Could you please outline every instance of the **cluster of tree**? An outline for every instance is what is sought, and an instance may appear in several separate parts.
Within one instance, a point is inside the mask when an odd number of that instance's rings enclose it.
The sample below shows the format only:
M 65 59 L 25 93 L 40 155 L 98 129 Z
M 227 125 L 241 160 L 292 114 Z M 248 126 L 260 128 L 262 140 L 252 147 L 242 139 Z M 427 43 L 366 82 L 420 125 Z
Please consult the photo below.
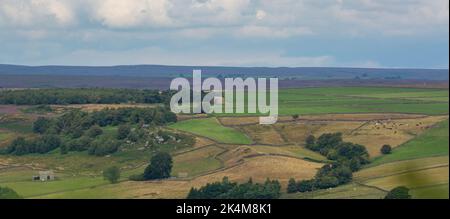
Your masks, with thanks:
M 348 142 L 344 142 L 342 138 L 342 133 L 327 133 L 322 135 L 317 139 L 311 135 L 307 137 L 306 142 L 306 147 L 311 150 L 318 152 L 326 157 L 330 160 L 336 161 L 337 163 L 348 166 L 352 171 L 356 171 L 360 169 L 361 165 L 369 163 L 369 155 L 365 147 L 361 145 Z
M 409 190 L 408 188 L 403 186 L 398 186 L 400 187 L 396 187 L 390 191 L 388 193 L 385 197 L 385 199 L 410 199 L 412 198 L 410 194 L 409 195 Z
M 328 164 L 319 169 L 319 170 L 313 179 L 307 180 L 303 180 L 296 182 L 295 179 L 291 178 L 288 183 L 287 191 L 288 193 L 303 192 L 308 192 L 313 191 L 317 189 L 322 189 L 333 188 L 346 183 L 350 182 L 352 179 L 352 171 L 348 166 L 340 164 Z
M 0 199 L 18 199 L 22 198 L 12 189 L 7 187 L 1 187 L 0 185 Z
M 49 104 L 107 104 L 130 103 L 168 103 L 173 93 L 170 91 L 166 91 L 162 92 L 155 90 L 120 89 L 89 88 L 77 89 L 62 89 L 57 88 L 53 89 L 36 89 L 14 90 L 4 90 L 0 91 L 0 104 L 32 105 Z
M 153 180 L 169 178 L 171 175 L 172 168 L 173 166 L 173 162 L 172 158 L 170 154 L 165 152 L 159 152 L 153 156 L 151 160 L 149 165 L 145 169 L 143 174 L 134 175 L 130 176 L 130 180 L 139 181 Z
M 318 139 L 311 135 L 306 138 L 306 147 L 311 150 L 318 152 L 334 162 L 334 163 L 325 165 L 319 170 L 313 179 L 296 182 L 295 179 L 290 179 L 287 190 L 288 193 L 312 191 L 318 189 L 324 189 L 331 188 L 350 182 L 352 179 L 352 172 L 359 170 L 362 165 L 369 163 L 369 154 L 364 146 L 342 141 L 342 133 L 329 133 L 321 135 Z
M 4 153 L 18 155 L 22 155 L 34 153 L 38 153 L 43 154 L 53 150 L 61 146 L 62 142 L 60 138 L 56 135 L 43 135 L 36 138 L 26 139 L 23 137 L 18 137 L 5 149 Z
M 34 122 L 33 127 L 34 132 L 41 134 L 47 133 L 58 134 L 67 134 L 71 135 L 75 138 L 82 136 L 85 131 L 91 131 L 94 136 L 99 129 L 93 130 L 89 130 L 92 126 L 98 126 L 102 127 L 110 125 L 116 126 L 122 124 L 136 124 L 140 123 L 144 124 L 161 125 L 177 121 L 176 115 L 169 110 L 161 107 L 157 107 L 155 108 L 131 108 L 109 109 L 105 109 L 89 113 L 78 110 L 73 110 L 55 119 L 43 118 L 44 117 L 39 118 Z
M 189 199 L 274 199 L 279 198 L 281 188 L 280 183 L 276 180 L 271 180 L 267 179 L 264 183 L 253 183 L 251 179 L 246 183 L 241 184 L 235 183 L 230 182 L 227 177 L 224 177 L 222 182 L 218 182 L 210 183 L 198 189 L 192 187 L 187 197 Z

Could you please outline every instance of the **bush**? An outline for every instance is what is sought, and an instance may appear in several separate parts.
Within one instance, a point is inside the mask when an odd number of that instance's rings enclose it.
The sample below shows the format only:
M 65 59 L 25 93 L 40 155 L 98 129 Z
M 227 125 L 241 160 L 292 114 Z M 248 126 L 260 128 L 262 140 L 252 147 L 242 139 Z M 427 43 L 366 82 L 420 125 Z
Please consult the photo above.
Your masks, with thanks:
M 88 133 L 87 133 L 90 138 L 94 138 L 98 136 L 103 134 L 103 132 L 102 128 L 97 125 L 93 126 L 88 130 Z
M 300 192 L 309 192 L 314 190 L 315 182 L 315 180 L 303 180 L 297 183 L 297 190 Z
M 103 156 L 114 153 L 118 150 L 119 146 L 119 142 L 118 142 L 114 140 L 103 140 L 99 139 L 101 140 L 96 140 L 92 142 L 91 142 L 90 146 L 88 150 L 88 153 L 91 155 L 99 156 Z
M 55 135 L 45 135 L 35 139 L 26 140 L 25 138 L 21 137 L 16 138 L 11 144 L 7 147 L 6 152 L 10 154 L 19 155 L 23 155 L 27 154 L 38 153 L 43 154 L 51 151 L 61 146 L 61 141 L 59 137 Z
M 314 136 L 312 135 L 310 135 L 306 138 L 305 147 L 309 149 L 314 150 L 316 140 Z
M 315 181 L 315 187 L 319 188 L 320 189 L 325 189 L 337 187 L 339 184 L 339 180 L 337 177 L 331 176 L 322 176 L 324 177 L 317 178 Z
M 117 135 L 117 139 L 120 140 L 126 139 L 130 134 L 131 133 L 131 129 L 129 125 L 122 125 L 118 127 Z
M 43 117 L 39 117 L 33 124 L 33 132 L 35 133 L 42 134 L 44 133 L 50 128 L 51 122 L 49 119 Z
M 288 193 L 294 193 L 298 191 L 297 187 L 297 183 L 296 183 L 295 179 L 291 178 L 288 183 L 287 192 Z
M 103 171 L 103 175 L 104 179 L 109 181 L 109 182 L 113 184 L 117 183 L 120 177 L 120 169 L 118 167 L 114 166 L 108 168 Z
M 68 151 L 84 151 L 89 149 L 90 148 L 90 144 L 92 141 L 92 139 L 88 137 L 84 136 L 83 137 L 69 141 L 66 146 Z
M 409 193 L 409 189 L 407 187 L 401 186 L 393 189 L 389 192 L 388 193 L 385 197 L 385 199 L 411 199 L 411 195 Z
M 380 150 L 382 154 L 390 154 L 392 150 L 392 147 L 389 145 L 383 145 Z
M 144 174 L 134 174 L 136 175 L 131 175 L 129 178 L 129 180 L 134 181 L 145 181 Z

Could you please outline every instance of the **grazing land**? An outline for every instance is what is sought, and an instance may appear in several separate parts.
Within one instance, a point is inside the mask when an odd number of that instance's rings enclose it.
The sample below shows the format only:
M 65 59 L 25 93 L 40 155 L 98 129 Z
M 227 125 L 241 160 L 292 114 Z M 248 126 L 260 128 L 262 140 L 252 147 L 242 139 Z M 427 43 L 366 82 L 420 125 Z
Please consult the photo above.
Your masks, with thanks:
M 87 151 L 70 151 L 64 154 L 57 148 L 45 153 L 17 155 L 11 154 L 0 154 L 0 185 L 12 188 L 24 198 L 185 198 L 192 187 L 198 188 L 226 177 L 235 182 L 247 182 L 250 178 L 255 182 L 264 182 L 267 178 L 279 180 L 281 187 L 282 198 L 346 199 L 365 198 L 383 198 L 391 188 L 398 186 L 408 186 L 413 198 L 448 198 L 448 148 L 448 89 L 365 87 L 328 87 L 324 88 L 280 89 L 280 112 L 279 123 L 272 125 L 258 125 L 258 115 L 246 114 L 242 115 L 224 114 L 208 116 L 204 115 L 177 115 L 177 122 L 154 125 L 149 122 L 139 122 L 128 124 L 132 133 L 138 134 L 138 139 L 121 141 L 117 151 L 109 154 L 94 156 Z M 308 149 L 304 143 L 310 134 L 317 138 L 323 134 L 341 132 L 344 141 L 363 145 L 368 152 L 370 163 L 353 173 L 353 179 L 348 183 L 332 188 L 306 192 L 286 193 L 289 178 L 300 180 L 312 179 L 321 167 L 334 162 L 326 156 Z M 19 136 L 34 140 L 40 136 L 33 128 L 34 123 L 40 116 L 54 121 L 72 111 L 81 111 L 81 115 L 105 116 L 100 112 L 107 112 L 117 116 L 116 110 L 137 109 L 150 111 L 160 108 L 163 103 L 121 103 L 101 104 L 87 104 L 49 105 L 50 109 L 41 105 L 0 105 L 0 149 L 6 148 Z M 171 178 L 154 181 L 132 181 L 129 177 L 143 173 L 152 157 L 159 151 L 169 152 L 173 160 Z M 116 139 L 122 119 L 113 122 L 106 116 L 107 125 L 101 126 L 101 135 L 93 139 L 100 141 Z M 103 179 L 102 171 L 112 165 L 120 168 L 121 176 L 117 184 L 111 184 Z M 33 181 L 32 177 L 42 170 L 54 170 L 57 180 L 47 182 Z M 383 144 L 388 144 L 393 148 L 390 154 L 381 154 L 380 149 Z M 74 136 L 61 134 L 62 142 L 70 142 Z M 183 134 L 182 142 L 176 138 Z M 299 117 L 293 118 L 296 113 Z
M 184 121 L 176 123 L 170 126 L 172 128 L 206 137 L 212 139 L 221 143 L 238 144 L 250 144 L 251 140 L 245 135 L 233 129 L 225 127 L 220 124 L 216 118 L 207 118 L 205 119 L 197 119 Z

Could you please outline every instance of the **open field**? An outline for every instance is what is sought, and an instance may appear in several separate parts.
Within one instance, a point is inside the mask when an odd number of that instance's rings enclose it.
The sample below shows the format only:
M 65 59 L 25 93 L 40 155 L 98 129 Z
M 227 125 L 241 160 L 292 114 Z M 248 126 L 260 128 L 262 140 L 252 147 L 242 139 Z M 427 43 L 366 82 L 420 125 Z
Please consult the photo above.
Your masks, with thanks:
M 384 156 L 375 159 L 372 165 L 376 165 L 393 161 L 411 159 L 432 156 L 437 156 L 448 155 L 449 151 L 449 121 L 447 120 L 440 123 L 435 127 L 426 131 L 425 133 L 410 141 L 393 150 L 391 154 Z
M 222 126 L 215 118 L 209 118 L 205 119 L 198 119 L 183 121 L 174 124 L 169 127 L 202 136 L 209 138 L 221 143 L 240 144 L 250 144 L 251 140 L 245 135 L 233 129 Z
M 0 155 L 0 186 L 9 186 L 26 198 L 184 198 L 191 187 L 199 187 L 227 176 L 233 181 L 245 182 L 251 177 L 253 181 L 262 182 L 267 178 L 278 179 L 282 185 L 282 198 L 383 198 L 387 190 L 404 184 L 409 187 L 414 198 L 448 198 L 448 91 L 435 89 L 388 88 L 321 88 L 289 89 L 280 91 L 280 111 L 283 115 L 277 124 L 268 126 L 259 125 L 257 116 L 220 115 L 216 118 L 203 115 L 177 115 L 180 121 L 162 129 L 185 133 L 196 138 L 193 147 L 178 148 L 172 145 L 157 148 L 138 150 L 138 146 L 125 145 L 116 153 L 106 156 L 94 157 L 84 152 L 72 152 L 61 156 L 58 149 L 45 154 L 33 154 L 20 156 Z M 306 193 L 285 194 L 285 190 L 288 180 L 293 177 L 297 180 L 312 178 L 320 167 L 329 161 L 324 157 L 303 147 L 306 137 L 311 134 L 317 137 L 323 133 L 342 132 L 344 140 L 366 146 L 373 162 L 354 174 L 353 182 L 336 188 Z M 6 106 L 0 114 L 0 145 L 16 136 L 33 136 L 31 126 L 37 115 Z M 143 172 L 153 154 L 157 150 L 168 151 L 173 157 L 172 178 L 160 181 L 142 182 L 129 181 L 127 177 Z M 52 116 L 58 116 L 68 108 L 77 108 L 87 111 L 118 107 L 153 107 L 149 105 L 121 104 L 117 105 L 89 104 L 90 105 L 56 106 Z M 102 169 L 116 164 L 121 170 L 120 184 L 110 184 L 102 178 Z M 38 170 L 55 170 L 57 180 L 50 182 L 32 182 L 31 178 Z M 115 137 L 117 133 L 117 126 L 102 127 L 104 136 Z M 394 149 L 391 155 L 380 155 L 380 147 L 384 144 L 390 144 Z M 300 119 L 294 120 L 292 114 L 300 114 Z
M 247 134 L 252 140 L 258 144 L 279 145 L 283 144 L 285 143 L 282 137 L 273 126 L 256 125 L 253 125 L 249 126 L 245 126 L 241 127 L 244 133 L 248 133 Z
M 433 115 L 444 114 L 448 114 L 448 90 L 440 89 L 397 88 L 358 87 L 329 87 L 325 88 L 283 89 L 279 91 L 279 115 L 308 114 L 356 113 L 399 113 L 422 114 Z M 221 116 L 226 116 L 231 114 L 217 114 Z M 398 92 L 402 94 L 397 97 Z
M 448 183 L 449 177 L 448 172 L 449 158 L 447 153 L 447 156 L 437 157 L 432 157 L 409 160 L 393 162 L 373 167 L 366 168 L 358 172 L 354 176 L 354 180 L 365 185 L 372 186 L 385 190 L 389 190 L 396 186 L 401 185 L 406 186 L 411 189 L 411 193 L 414 198 L 448 198 Z
M 233 181 L 245 182 L 250 178 L 257 182 L 264 182 L 266 178 L 279 179 L 285 189 L 285 187 L 290 177 L 295 177 L 301 179 L 308 179 L 314 176 L 315 172 L 322 164 L 310 162 L 294 158 L 274 156 L 262 156 L 247 159 L 242 164 L 217 172 L 198 177 L 191 180 L 168 180 L 149 182 L 133 182 L 125 181 L 118 184 L 109 184 L 101 177 L 90 177 L 86 176 L 72 177 L 63 177 L 60 179 L 49 183 L 43 182 L 31 182 L 30 180 L 20 179 L 18 181 L 0 182 L 1 186 L 8 186 L 14 189 L 27 198 L 132 198 L 184 198 L 191 187 L 200 187 L 208 182 L 219 181 L 225 176 L 229 177 Z M 302 165 L 302 169 L 297 167 Z
M 195 176 L 199 174 L 211 171 L 218 169 L 222 167 L 222 162 L 215 157 L 219 154 L 225 150 L 215 146 L 211 146 L 209 147 L 205 147 L 177 155 L 174 158 L 174 166 L 172 170 L 172 175 L 177 176 L 186 177 L 190 177 Z

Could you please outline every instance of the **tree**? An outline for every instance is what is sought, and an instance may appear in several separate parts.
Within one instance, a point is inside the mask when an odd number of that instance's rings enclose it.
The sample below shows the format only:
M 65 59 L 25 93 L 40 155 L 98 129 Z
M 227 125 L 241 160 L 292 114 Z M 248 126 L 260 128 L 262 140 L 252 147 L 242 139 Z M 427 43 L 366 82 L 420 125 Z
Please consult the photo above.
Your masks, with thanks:
M 93 126 L 88 130 L 88 136 L 92 138 L 94 138 L 98 136 L 103 134 L 103 130 L 97 125 Z
M 103 171 L 103 175 L 104 179 L 110 181 L 110 183 L 114 184 L 118 182 L 118 180 L 120 177 L 120 169 L 118 167 L 114 166 L 107 168 Z
M 122 140 L 128 137 L 128 136 L 131 132 L 131 130 L 130 126 L 126 125 L 122 125 L 118 127 L 117 135 L 117 139 L 120 140 Z
M 0 199 L 19 199 L 21 198 L 14 190 L 7 187 L 1 187 L 0 185 Z
M 297 183 L 297 188 L 299 192 L 309 192 L 314 190 L 315 180 L 313 179 L 311 180 L 303 180 Z
M 170 174 L 172 169 L 173 163 L 172 158 L 169 153 L 162 152 L 160 152 L 155 155 L 151 158 L 150 165 L 145 169 L 144 174 L 144 179 L 149 180 L 158 179 L 162 179 L 170 177 Z
M 33 132 L 40 134 L 42 134 L 46 132 L 49 129 L 51 121 L 48 119 L 43 117 L 39 117 L 33 124 Z
M 398 186 L 400 187 L 397 187 L 388 192 L 388 193 L 385 197 L 385 199 L 411 199 L 411 195 L 409 194 L 409 190 L 408 188 L 403 186 Z
M 289 183 L 288 181 L 287 193 L 294 193 L 298 191 L 297 188 L 297 184 L 295 180 L 296 179 L 290 178 Z
M 382 154 L 390 154 L 392 150 L 392 147 L 389 145 L 383 145 L 380 150 Z
M 298 114 L 294 114 L 293 116 L 292 114 L 292 117 L 295 121 L 296 120 L 300 117 L 299 116 Z
M 311 149 L 313 149 L 315 146 L 316 139 L 315 138 L 313 135 L 309 135 L 306 139 L 305 144 L 306 148 Z

